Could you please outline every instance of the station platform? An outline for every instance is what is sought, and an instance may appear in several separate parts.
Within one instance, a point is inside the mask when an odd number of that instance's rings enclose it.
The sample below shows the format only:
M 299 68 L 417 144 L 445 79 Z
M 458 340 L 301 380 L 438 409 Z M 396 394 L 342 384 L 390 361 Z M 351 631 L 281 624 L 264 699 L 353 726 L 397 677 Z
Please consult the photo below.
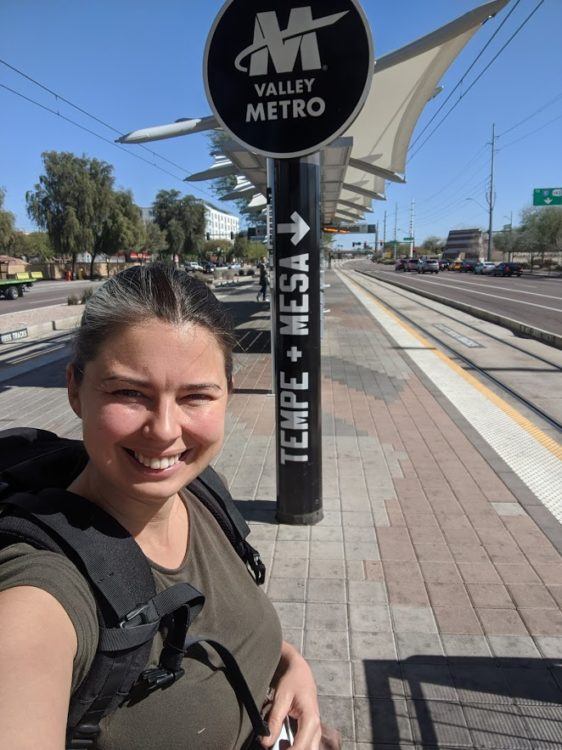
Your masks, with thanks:
M 559 443 L 510 404 L 504 409 L 497 394 L 469 380 L 473 377 L 378 303 L 366 298 L 352 278 L 339 271 L 326 272 L 328 314 L 323 341 L 323 521 L 314 527 L 285 526 L 275 523 L 275 443 L 268 305 L 256 301 L 257 285 L 249 283 L 218 294 L 234 312 L 240 344 L 235 357 L 235 391 L 231 399 L 224 447 L 216 463 L 252 528 L 251 542 L 259 549 L 268 567 L 267 590 L 279 613 L 286 638 L 301 648 L 316 674 L 324 722 L 341 729 L 345 750 L 416 748 L 496 748 L 504 750 L 562 748 L 562 527 L 558 519 L 562 465 Z M 0 424 L 36 426 L 79 437 L 80 425 L 66 404 L 63 362 L 56 362 L 0 384 Z

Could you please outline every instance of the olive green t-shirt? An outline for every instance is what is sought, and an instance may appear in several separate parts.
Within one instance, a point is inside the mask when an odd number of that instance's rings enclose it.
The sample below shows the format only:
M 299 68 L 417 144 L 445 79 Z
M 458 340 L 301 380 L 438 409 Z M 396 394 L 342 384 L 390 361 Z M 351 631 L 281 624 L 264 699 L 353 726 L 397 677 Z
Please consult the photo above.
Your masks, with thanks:
M 174 583 L 188 582 L 205 595 L 206 601 L 202 611 L 190 628 L 190 635 L 204 635 L 220 642 L 235 656 L 258 706 L 262 705 L 280 657 L 281 639 L 280 623 L 273 607 L 262 590 L 258 588 L 212 516 L 196 498 L 185 492 L 190 524 L 188 554 L 178 570 L 166 570 L 150 562 L 158 593 Z M 185 675 L 168 689 L 156 691 L 134 706 L 125 705 L 102 721 L 102 731 L 95 746 L 96 750 L 239 750 L 251 732 L 250 722 L 225 675 L 222 663 L 211 648 L 204 647 L 207 653 L 188 655 L 184 660 Z M 88 671 L 96 650 L 98 635 L 98 625 L 95 602 L 87 582 L 67 558 L 56 553 L 36 550 L 26 544 L 16 544 L 0 551 L 0 590 L 23 585 L 36 586 L 49 592 L 59 601 L 70 617 L 76 631 L 78 648 L 74 663 L 72 690 L 76 689 Z M 161 635 L 157 635 L 153 643 L 149 665 L 157 665 L 162 643 Z

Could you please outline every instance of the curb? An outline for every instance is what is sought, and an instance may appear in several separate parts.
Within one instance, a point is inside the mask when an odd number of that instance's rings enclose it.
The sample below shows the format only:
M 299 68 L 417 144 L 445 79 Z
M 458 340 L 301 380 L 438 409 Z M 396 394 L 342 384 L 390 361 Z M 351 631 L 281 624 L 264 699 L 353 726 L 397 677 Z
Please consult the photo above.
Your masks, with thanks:
M 452 300 L 445 300 L 438 295 L 424 290 L 415 289 L 396 280 L 383 279 L 377 276 L 373 277 L 384 283 L 398 287 L 415 294 L 432 300 L 467 313 L 473 316 L 504 327 L 516 333 L 541 341 L 562 350 L 562 336 L 521 322 L 478 307 L 474 307 L 468 304 Z
M 81 320 L 82 312 L 77 315 L 29 325 L 23 325 L 18 328 L 17 326 L 10 331 L 0 331 L 0 344 L 7 344 L 22 340 L 30 340 L 48 333 L 55 331 L 60 331 L 71 330 L 77 328 Z M 26 336 L 18 336 L 11 339 L 5 338 L 14 332 L 26 331 Z

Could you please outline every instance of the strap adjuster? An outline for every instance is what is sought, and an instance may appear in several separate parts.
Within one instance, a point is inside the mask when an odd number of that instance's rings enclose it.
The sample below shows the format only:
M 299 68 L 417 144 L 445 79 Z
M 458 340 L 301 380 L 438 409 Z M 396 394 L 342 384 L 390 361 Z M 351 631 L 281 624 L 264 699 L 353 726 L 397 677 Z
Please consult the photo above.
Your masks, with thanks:
M 125 615 L 118 625 L 121 629 L 129 627 L 133 621 L 140 617 L 140 623 L 135 623 L 135 625 L 152 623 L 155 619 L 150 617 L 148 612 L 151 602 L 149 602 L 138 606 Z
M 266 568 L 260 556 L 259 552 L 246 542 L 246 551 L 244 557 L 247 566 L 251 569 L 257 585 L 261 585 L 265 582 Z
M 169 686 L 178 680 L 185 674 L 185 670 L 181 668 L 177 670 L 172 670 L 161 667 L 153 667 L 142 672 L 137 683 L 145 687 L 150 692 L 159 689 L 163 689 Z

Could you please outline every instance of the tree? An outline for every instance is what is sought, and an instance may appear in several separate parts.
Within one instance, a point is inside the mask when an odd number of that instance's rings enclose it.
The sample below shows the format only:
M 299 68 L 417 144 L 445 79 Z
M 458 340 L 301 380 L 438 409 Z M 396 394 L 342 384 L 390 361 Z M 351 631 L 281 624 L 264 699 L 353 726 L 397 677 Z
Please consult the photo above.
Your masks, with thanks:
M 93 278 L 95 258 L 101 254 L 110 255 L 119 250 L 132 251 L 140 249 L 146 235 L 146 231 L 142 219 L 140 210 L 134 203 L 131 191 L 112 191 L 103 197 L 104 221 L 99 226 L 93 251 L 91 252 L 90 277 Z
M 520 234 L 518 238 L 518 246 L 533 254 L 538 253 L 541 258 L 543 264 L 545 253 L 560 253 L 562 249 L 562 208 L 555 206 L 541 208 L 531 207 L 524 209 L 521 213 L 521 221 Z
M 435 236 L 428 236 L 424 241 L 421 246 L 425 254 L 432 255 L 436 255 L 441 252 L 443 248 L 444 242 L 443 240 Z
M 0 187 L 0 251 L 8 251 L 12 246 L 15 234 L 15 227 L 14 229 L 15 219 L 14 214 L 3 209 L 5 196 L 5 190 Z
M 233 245 L 231 241 L 222 239 L 217 240 L 209 240 L 204 243 L 201 252 L 201 257 L 209 261 L 213 255 L 219 257 L 222 255 L 227 255 L 233 250 Z
M 157 194 L 153 204 L 154 221 L 165 234 L 169 253 L 183 255 L 198 254 L 204 241 L 205 219 L 205 212 L 203 204 L 193 196 L 189 195 L 180 198 L 180 192 L 176 190 L 161 190 Z
M 143 253 L 149 253 L 158 255 L 167 248 L 166 237 L 165 232 L 157 225 L 151 221 L 145 224 L 144 237 L 140 248 Z
M 28 234 L 16 231 L 12 245 L 11 254 L 16 257 L 35 258 L 42 260 L 47 260 L 53 257 L 54 251 L 46 232 L 33 232 Z
M 77 253 L 82 252 L 97 253 L 100 240 L 110 209 L 113 186 L 112 166 L 99 160 L 76 156 L 72 153 L 51 151 L 42 154 L 45 173 L 41 175 L 35 189 L 26 193 L 27 210 L 30 217 L 39 227 L 47 231 L 56 254 L 72 258 L 72 273 L 74 273 Z

